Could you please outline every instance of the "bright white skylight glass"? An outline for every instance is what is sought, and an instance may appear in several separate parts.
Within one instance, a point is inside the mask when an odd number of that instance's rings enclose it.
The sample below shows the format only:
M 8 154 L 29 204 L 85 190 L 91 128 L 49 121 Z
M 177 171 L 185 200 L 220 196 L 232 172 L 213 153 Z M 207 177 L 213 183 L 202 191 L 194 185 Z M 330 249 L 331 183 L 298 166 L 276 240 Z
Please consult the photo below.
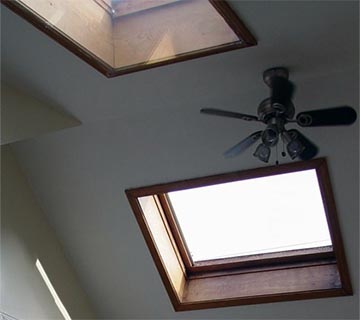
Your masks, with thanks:
M 184 237 L 192 258 L 194 262 L 215 259 L 226 258 L 299 249 L 313 248 L 331 245 L 331 241 L 316 173 L 315 169 L 228 183 L 173 192 L 168 193 L 177 220 Z

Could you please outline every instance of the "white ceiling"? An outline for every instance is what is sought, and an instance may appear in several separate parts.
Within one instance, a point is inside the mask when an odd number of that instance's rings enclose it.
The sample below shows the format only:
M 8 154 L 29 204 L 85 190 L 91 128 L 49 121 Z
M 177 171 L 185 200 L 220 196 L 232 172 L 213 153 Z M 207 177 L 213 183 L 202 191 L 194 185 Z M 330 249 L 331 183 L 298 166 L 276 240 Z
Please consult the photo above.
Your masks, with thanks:
M 81 126 L 49 134 L 14 144 L 15 151 L 36 195 L 60 239 L 69 258 L 74 266 L 85 289 L 97 310 L 100 318 L 352 318 L 358 310 L 358 267 L 359 235 L 358 219 L 359 167 L 359 122 L 350 127 L 302 129 L 304 133 L 321 147 L 320 155 L 328 158 L 350 270 L 356 295 L 349 297 L 237 307 L 181 313 L 174 312 L 124 194 L 126 188 L 256 167 L 262 165 L 248 153 L 230 160 L 223 159 L 221 153 L 247 135 L 260 128 L 260 124 L 245 123 L 231 119 L 204 116 L 199 114 L 200 107 L 219 107 L 254 114 L 258 104 L 269 93 L 262 81 L 262 70 L 273 66 L 282 65 L 289 67 L 292 79 L 297 83 L 295 102 L 298 111 L 347 104 L 359 109 L 359 3 L 355 1 L 230 1 L 231 4 L 258 40 L 258 46 L 140 72 L 112 79 L 108 79 L 65 49 L 2 6 L 1 19 L 2 28 L 1 51 L 2 81 L 28 92 L 42 100 L 61 107 L 82 122 Z M 151 295 L 146 294 L 144 288 L 150 289 Z

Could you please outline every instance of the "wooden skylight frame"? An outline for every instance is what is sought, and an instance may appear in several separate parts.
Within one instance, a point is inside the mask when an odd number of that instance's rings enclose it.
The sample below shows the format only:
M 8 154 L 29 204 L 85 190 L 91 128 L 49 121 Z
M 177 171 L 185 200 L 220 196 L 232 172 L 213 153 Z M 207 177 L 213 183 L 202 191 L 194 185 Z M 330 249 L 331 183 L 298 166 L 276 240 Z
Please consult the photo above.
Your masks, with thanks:
M 185 1 L 167 0 L 154 0 L 155 6 L 151 1 L 137 0 L 126 0 L 127 5 L 109 0 L 91 0 L 70 2 L 61 0 L 0 0 L 3 4 L 19 15 L 86 62 L 108 77 L 112 77 L 179 62 L 214 54 L 256 45 L 257 43 L 255 38 L 225 0 L 189 0 Z M 184 37 L 187 31 L 182 32 L 176 31 L 177 25 L 185 19 L 167 19 L 166 26 L 153 21 L 163 21 L 162 17 L 166 17 L 167 12 L 174 14 L 174 7 L 198 6 L 206 3 L 218 21 L 228 32 L 210 25 L 208 21 L 200 25 L 207 30 L 198 30 L 198 16 L 189 17 L 189 21 L 194 25 L 187 29 L 192 31 Z M 193 14 L 191 7 L 184 9 L 182 16 Z M 211 41 L 211 30 L 217 30 L 217 35 L 213 37 L 218 40 Z M 205 13 L 203 19 L 209 19 L 209 13 Z M 148 22 L 142 17 L 151 17 Z M 225 42 L 221 43 L 222 36 Z M 152 30 L 149 34 L 147 29 Z M 97 18 L 92 19 L 92 15 Z
M 322 158 L 309 161 L 255 169 L 188 180 L 126 190 L 126 194 L 175 310 L 179 311 L 239 305 L 351 295 L 352 289 L 346 262 L 326 160 Z M 332 246 L 250 256 L 200 263 L 194 268 L 186 257 L 187 253 L 174 223 L 166 197 L 168 192 L 279 174 L 306 170 L 315 168 L 318 179 L 331 238 Z

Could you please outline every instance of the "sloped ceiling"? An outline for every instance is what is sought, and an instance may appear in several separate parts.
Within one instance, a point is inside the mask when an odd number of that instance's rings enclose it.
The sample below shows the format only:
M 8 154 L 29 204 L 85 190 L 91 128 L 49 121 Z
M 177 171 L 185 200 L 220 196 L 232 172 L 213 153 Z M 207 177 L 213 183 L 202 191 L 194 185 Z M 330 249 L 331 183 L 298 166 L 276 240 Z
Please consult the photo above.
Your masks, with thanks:
M 251 156 L 251 152 L 230 160 L 223 159 L 222 152 L 253 131 L 259 130 L 260 124 L 245 123 L 230 119 L 203 116 L 199 114 L 200 107 L 218 107 L 254 114 L 259 103 L 269 93 L 262 81 L 262 70 L 281 64 L 290 68 L 291 78 L 298 85 L 294 102 L 298 111 L 347 104 L 359 110 L 359 4 L 355 1 L 263 1 L 229 1 L 258 39 L 258 46 L 149 70 L 113 79 L 108 79 L 2 6 L 2 43 L 1 47 L 2 81 L 27 91 L 40 99 L 61 106 L 67 113 L 82 121 L 80 126 L 13 144 L 18 158 L 38 198 L 63 245 L 87 293 L 98 311 L 99 318 L 242 318 L 246 319 L 263 318 L 357 318 L 359 305 L 358 287 L 359 235 L 359 131 L 358 122 L 351 127 L 303 129 L 304 133 L 321 147 L 320 155 L 328 159 L 355 296 L 349 297 L 248 306 L 180 313 L 174 312 L 124 194 L 126 188 L 262 166 Z
M 46 133 L 60 130 L 80 125 L 80 122 L 74 118 L 56 110 L 56 107 L 47 104 L 33 97 L 3 83 L 2 82 L 1 87 L 1 145 L 32 138 Z

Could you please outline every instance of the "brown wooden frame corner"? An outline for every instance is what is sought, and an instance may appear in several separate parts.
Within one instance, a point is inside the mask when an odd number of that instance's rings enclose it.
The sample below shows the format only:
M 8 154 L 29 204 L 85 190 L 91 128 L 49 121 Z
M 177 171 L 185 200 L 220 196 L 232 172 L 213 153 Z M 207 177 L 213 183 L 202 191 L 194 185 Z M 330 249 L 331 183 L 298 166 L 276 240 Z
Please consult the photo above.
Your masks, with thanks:
M 337 215 L 334 198 L 331 187 L 327 164 L 325 157 L 308 161 L 291 163 L 217 175 L 131 189 L 125 191 L 136 218 L 175 310 L 179 311 L 293 300 L 297 300 L 352 295 L 352 288 L 347 266 Z M 235 259 L 229 261 L 223 261 L 217 265 L 191 265 L 191 260 L 187 255 L 186 248 L 171 219 L 171 209 L 166 203 L 166 196 L 168 192 L 204 186 L 303 170 L 315 169 L 318 179 L 332 242 L 332 248 L 322 248 L 318 250 L 305 250 L 296 254 L 284 255 L 265 254 L 257 260 Z M 149 215 L 139 202 L 144 200 L 151 213 Z

